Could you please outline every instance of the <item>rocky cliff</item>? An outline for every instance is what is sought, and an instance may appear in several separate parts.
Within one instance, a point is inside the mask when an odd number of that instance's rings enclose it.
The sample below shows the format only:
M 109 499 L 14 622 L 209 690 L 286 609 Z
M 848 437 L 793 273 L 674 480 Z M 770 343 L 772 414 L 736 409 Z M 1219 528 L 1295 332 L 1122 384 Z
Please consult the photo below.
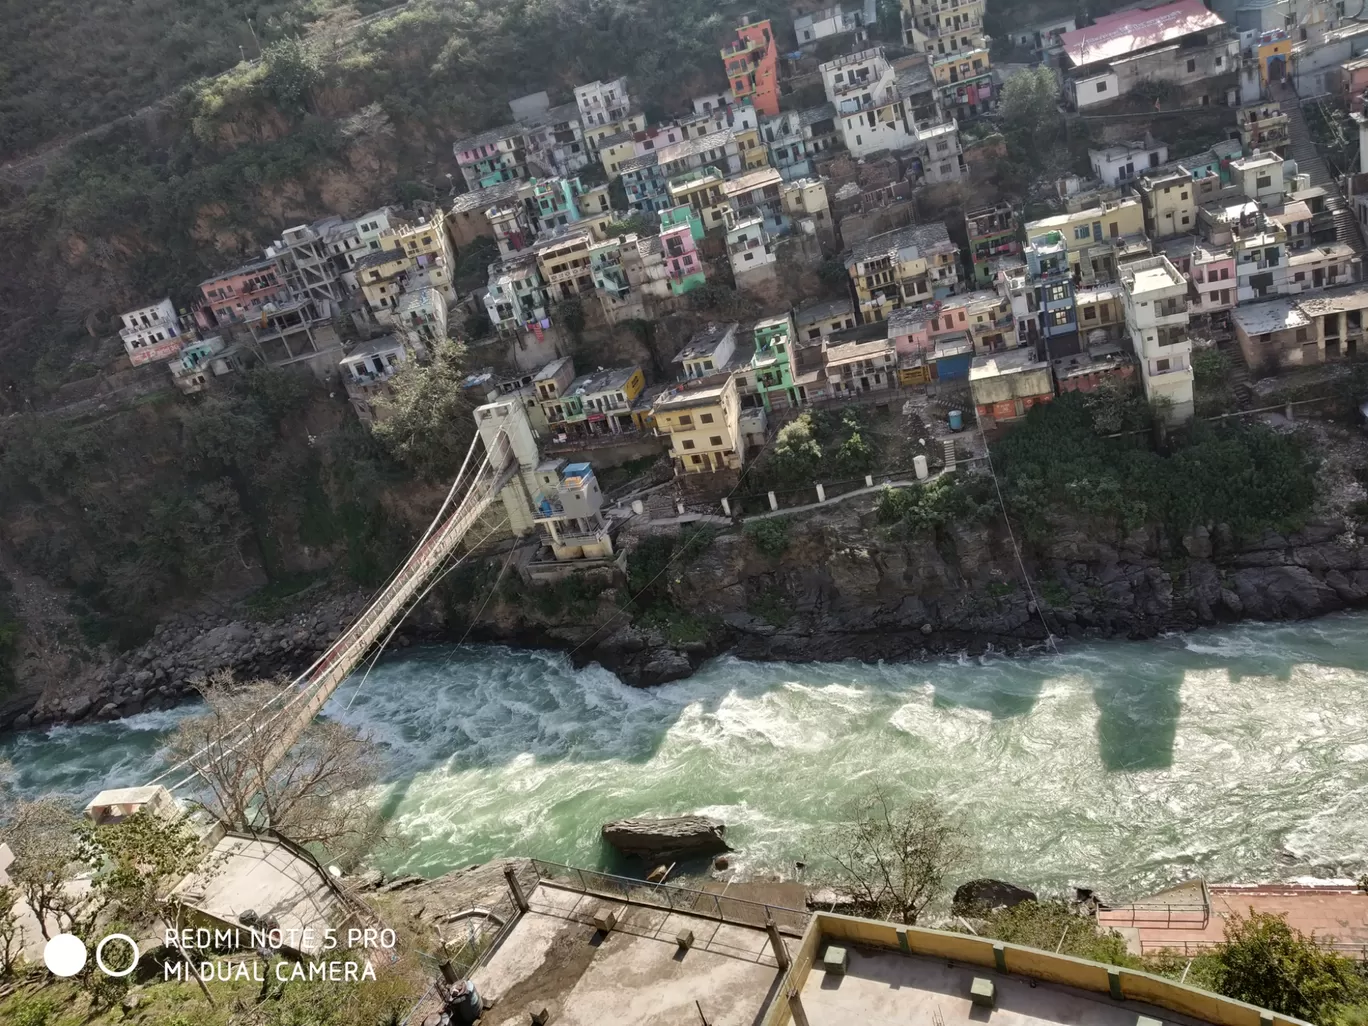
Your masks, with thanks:
M 485 612 L 475 623 L 456 622 L 441 604 L 427 607 L 410 625 L 410 637 L 450 641 L 462 638 L 565 650 L 580 665 L 597 661 L 634 686 L 650 686 L 686 677 L 706 659 L 726 651 L 752 660 L 904 660 L 960 651 L 1013 650 L 1046 643 L 1046 624 L 1057 638 L 1140 638 L 1241 619 L 1276 620 L 1307 618 L 1363 604 L 1368 600 L 1368 527 L 1353 528 L 1338 518 L 1308 522 L 1296 533 L 1240 540 L 1220 525 L 1196 529 L 1172 545 L 1154 528 L 1126 532 L 1096 522 L 1058 518 L 1047 542 L 1022 551 L 1035 597 L 1023 585 L 1011 541 L 999 520 L 905 536 L 875 525 L 872 502 L 844 504 L 793 522 L 788 547 L 777 559 L 763 556 L 744 532 L 722 533 L 700 554 L 672 569 L 668 591 L 678 617 L 707 627 L 696 640 L 680 640 L 667 619 L 635 617 L 617 588 L 608 588 L 586 603 L 549 612 L 522 593 L 500 588 L 487 604 L 484 591 L 472 596 Z M 225 666 L 244 676 L 303 670 L 366 601 L 362 594 L 329 597 L 311 613 L 265 622 L 200 615 L 166 623 L 149 643 L 106 666 L 82 692 L 47 694 L 12 724 L 19 727 L 61 720 L 108 718 L 175 704 L 192 691 L 191 679 Z

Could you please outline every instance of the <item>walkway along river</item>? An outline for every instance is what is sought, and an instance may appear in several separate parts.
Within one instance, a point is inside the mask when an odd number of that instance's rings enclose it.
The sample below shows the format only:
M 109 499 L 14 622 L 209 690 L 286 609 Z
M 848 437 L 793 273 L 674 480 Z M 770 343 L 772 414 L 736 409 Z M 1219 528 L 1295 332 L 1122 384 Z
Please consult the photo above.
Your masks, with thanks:
M 691 679 L 650 690 L 630 689 L 596 666 L 576 672 L 561 654 L 473 646 L 414 648 L 381 663 L 358 696 L 348 681 L 324 712 L 370 731 L 390 748 L 392 771 L 382 800 L 408 840 L 376 853 L 383 869 L 432 875 L 502 854 L 522 854 L 592 866 L 611 858 L 597 840 L 600 822 L 625 815 L 703 811 L 726 820 L 742 871 L 792 873 L 794 860 L 812 860 L 816 835 L 838 822 L 843 798 L 879 782 L 898 792 L 933 791 L 964 813 L 977 849 L 975 870 L 1055 892 L 1085 884 L 1117 899 L 1137 896 L 1173 880 L 1202 872 L 1215 880 L 1358 875 L 1368 865 L 1368 615 L 1347 615 L 1291 625 L 1250 624 L 1146 642 L 1070 645 L 1059 655 L 896 664 L 755 664 L 727 658 L 710 663 Z M 102 786 L 136 784 L 153 775 L 159 736 L 189 709 L 145 714 L 116 722 L 36 731 L 0 739 L 0 759 L 10 758 L 27 793 L 62 792 L 84 800 Z

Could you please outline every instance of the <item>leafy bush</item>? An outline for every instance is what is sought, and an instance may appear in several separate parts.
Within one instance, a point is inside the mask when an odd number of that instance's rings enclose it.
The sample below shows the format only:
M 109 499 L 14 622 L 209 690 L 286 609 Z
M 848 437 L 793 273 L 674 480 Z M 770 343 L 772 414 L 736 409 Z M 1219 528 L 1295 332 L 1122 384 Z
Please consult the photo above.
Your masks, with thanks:
M 913 534 L 933 530 L 957 520 L 973 519 L 994 510 L 995 502 L 989 503 L 986 496 L 980 496 L 978 492 L 983 482 L 977 479 L 964 480 L 948 474 L 926 484 L 897 489 L 885 488 L 880 494 L 876 509 L 876 519 L 881 524 Z
M 999 909 L 988 916 L 980 934 L 1000 940 L 1115 965 L 1138 966 L 1138 960 L 1128 954 L 1125 940 L 1119 933 L 1100 929 L 1094 917 L 1077 914 L 1061 901 L 1028 901 L 1009 909 Z
M 1035 539 L 1049 536 L 1051 513 L 1065 508 L 1098 517 L 1128 528 L 1154 522 L 1179 535 L 1193 525 L 1227 523 L 1237 532 L 1250 533 L 1275 526 L 1292 526 L 1306 513 L 1315 495 L 1315 462 L 1297 437 L 1278 434 L 1261 425 L 1193 425 L 1169 455 L 1154 452 L 1141 438 L 1108 439 L 1097 436 L 1085 397 L 1070 392 L 1052 403 L 1033 409 L 1023 423 L 992 446 L 995 466 L 1009 511 Z
M 1290 1016 L 1320 1023 L 1330 1021 L 1342 1006 L 1368 1000 L 1368 983 L 1353 961 L 1318 946 L 1315 941 L 1289 926 L 1284 917 L 1251 911 L 1247 917 L 1236 915 L 1226 922 L 1224 943 L 1216 950 L 1213 968 L 1213 983 L 1220 993 Z
M 748 522 L 745 528 L 745 533 L 757 550 L 769 559 L 778 559 L 789 548 L 791 521 L 786 517 L 772 517 Z

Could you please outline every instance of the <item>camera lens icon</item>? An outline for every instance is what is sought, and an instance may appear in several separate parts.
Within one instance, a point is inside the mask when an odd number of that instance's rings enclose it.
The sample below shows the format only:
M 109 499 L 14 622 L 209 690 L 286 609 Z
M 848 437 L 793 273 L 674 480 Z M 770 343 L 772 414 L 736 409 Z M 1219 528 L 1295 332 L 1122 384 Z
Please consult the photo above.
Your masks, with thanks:
M 121 978 L 131 975 L 137 967 L 141 952 L 136 942 L 126 934 L 116 933 L 104 937 L 95 948 L 95 963 L 102 973 L 113 978 Z M 44 948 L 44 963 L 54 976 L 65 978 L 76 976 L 85 968 L 89 955 L 86 945 L 79 937 L 68 933 L 61 933 L 48 940 Z M 106 961 L 105 954 L 106 948 L 112 942 L 120 942 L 127 945 L 132 955 L 129 966 L 122 968 L 112 968 Z

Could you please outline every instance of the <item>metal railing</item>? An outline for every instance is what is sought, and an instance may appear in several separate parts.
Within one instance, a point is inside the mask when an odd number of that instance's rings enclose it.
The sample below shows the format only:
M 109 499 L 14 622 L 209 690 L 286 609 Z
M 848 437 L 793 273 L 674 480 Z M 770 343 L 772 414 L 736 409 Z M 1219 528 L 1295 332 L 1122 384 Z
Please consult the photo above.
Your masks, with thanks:
M 1202 929 L 1208 925 L 1211 913 L 1209 901 L 1200 902 L 1156 904 L 1142 903 L 1111 907 L 1099 907 L 1098 912 L 1099 925 L 1161 926 L 1168 928 L 1183 928 Z
M 807 911 L 668 884 L 647 881 L 532 859 L 531 866 L 539 882 L 609 899 L 660 908 L 683 914 L 707 917 L 753 927 L 762 927 L 771 919 L 781 930 L 799 935 L 805 930 L 810 916 Z

